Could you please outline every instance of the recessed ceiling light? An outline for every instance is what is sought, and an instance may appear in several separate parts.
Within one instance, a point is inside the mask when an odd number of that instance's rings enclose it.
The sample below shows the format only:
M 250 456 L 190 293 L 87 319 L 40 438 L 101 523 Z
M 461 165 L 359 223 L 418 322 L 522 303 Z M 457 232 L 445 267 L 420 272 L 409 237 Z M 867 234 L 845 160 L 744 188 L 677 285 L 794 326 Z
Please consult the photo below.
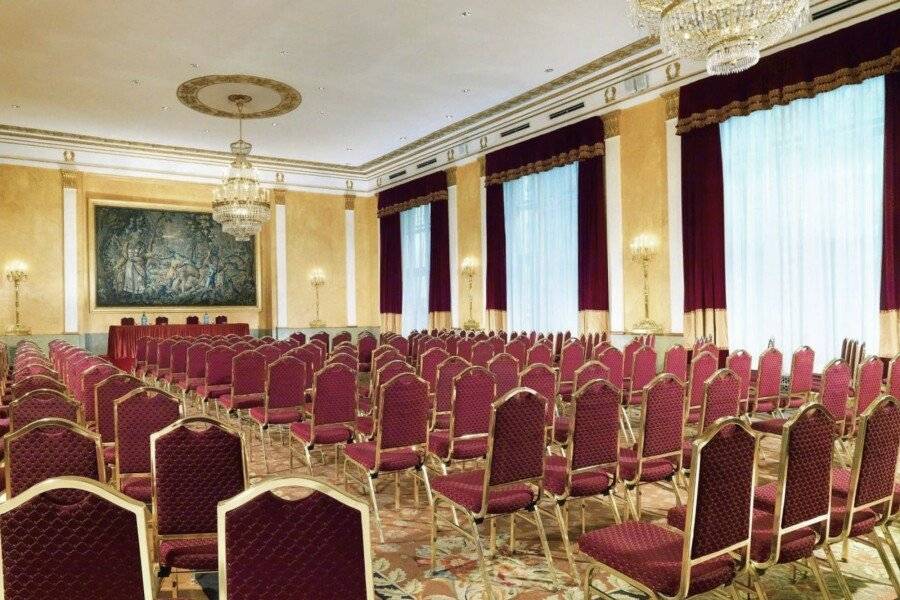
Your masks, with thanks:
M 405 136 L 401 136 L 400 139 L 400 141 L 406 141 L 408 138 Z
M 190 63 L 190 67 L 195 68 L 199 68 L 199 64 L 195 63 Z
M 20 105 L 16 104 L 12 104 L 11 107 L 11 108 L 15 110 L 20 108 Z
M 163 111 L 167 111 L 171 108 L 168 106 L 162 106 L 161 109 Z
M 205 129 L 204 128 L 203 133 L 207 134 L 211 131 L 209 129 Z
M 472 15 L 472 12 L 468 10 L 465 10 L 460 13 L 462 17 L 468 17 Z
M 289 53 L 289 51 L 285 49 L 286 50 L 281 50 L 280 53 L 282 55 L 288 55 Z
M 550 73 L 554 71 L 554 68 L 550 67 L 548 67 L 544 69 L 545 73 Z
M 133 85 L 137 86 L 141 83 L 139 79 L 133 79 L 129 82 Z
M 320 92 L 325 92 L 326 88 L 323 86 L 317 86 L 317 90 Z
M 453 115 L 451 114 L 446 114 L 445 117 L 448 121 L 449 120 L 453 119 Z
M 468 88 L 464 88 L 460 91 L 464 94 L 468 94 L 472 91 Z
M 320 116 L 327 117 L 327 112 L 325 111 L 319 111 Z
M 353 149 L 350 145 L 346 146 L 346 151 L 352 151 Z
M 277 127 L 278 123 L 276 122 L 272 122 L 272 127 Z

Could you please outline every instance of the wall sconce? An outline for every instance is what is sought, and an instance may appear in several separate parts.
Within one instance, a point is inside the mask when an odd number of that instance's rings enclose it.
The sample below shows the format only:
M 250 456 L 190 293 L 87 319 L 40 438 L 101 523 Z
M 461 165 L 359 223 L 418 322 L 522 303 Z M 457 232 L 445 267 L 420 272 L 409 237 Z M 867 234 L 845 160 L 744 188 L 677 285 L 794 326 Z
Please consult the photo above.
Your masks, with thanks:
M 472 292 L 474 276 L 477 274 L 478 262 L 472 255 L 464 258 L 461 264 L 461 273 L 467 280 L 468 300 L 469 314 L 468 318 L 463 325 L 463 329 L 468 330 L 474 330 L 479 329 L 479 323 L 473 318 L 473 296 Z
M 325 322 L 320 318 L 320 288 L 324 286 L 326 282 L 324 271 L 322 269 L 316 268 L 311 271 L 309 276 L 310 282 L 314 289 L 315 293 L 315 319 L 310 322 L 310 327 L 318 328 L 326 326 Z
M 14 284 L 15 324 L 7 328 L 7 333 L 14 335 L 30 335 L 30 328 L 25 327 L 21 324 L 20 309 L 20 289 L 21 285 L 27 278 L 27 265 L 21 261 L 15 261 L 8 264 L 6 268 L 6 276 L 9 281 Z
M 652 333 L 661 331 L 661 326 L 651 319 L 649 315 L 649 279 L 648 268 L 650 261 L 657 255 L 659 243 L 658 239 L 654 234 L 644 233 L 635 237 L 630 244 L 630 252 L 632 260 L 639 263 L 642 269 L 643 283 L 644 318 L 633 326 L 633 331 L 641 333 Z

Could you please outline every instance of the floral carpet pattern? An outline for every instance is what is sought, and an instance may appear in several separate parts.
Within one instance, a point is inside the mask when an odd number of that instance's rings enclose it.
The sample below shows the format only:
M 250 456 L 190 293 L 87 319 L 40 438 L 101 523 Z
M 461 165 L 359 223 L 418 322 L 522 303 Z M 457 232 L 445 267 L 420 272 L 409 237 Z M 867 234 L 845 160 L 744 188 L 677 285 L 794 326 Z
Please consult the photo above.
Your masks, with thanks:
M 394 477 L 383 477 L 377 493 L 386 543 L 379 543 L 373 515 L 372 531 L 376 597 L 391 600 L 477 600 L 483 598 L 483 588 L 475 547 L 451 528 L 441 527 L 438 535 L 436 569 L 430 572 L 430 516 L 425 495 L 420 485 L 420 505 L 418 509 L 413 504 L 412 478 L 401 477 L 401 508 L 394 507 Z M 513 552 L 508 546 L 509 519 L 498 519 L 496 526 L 496 551 L 489 551 L 488 566 L 495 598 L 525 600 L 582 600 L 581 582 L 573 581 L 564 553 L 557 522 L 552 516 L 542 514 L 560 584 L 555 590 L 535 529 L 519 518 L 516 523 L 516 545 Z M 896 598 L 875 549 L 854 541 L 849 548 L 849 561 L 840 565 L 855 599 L 876 600 Z M 778 565 L 762 576 L 762 586 L 770 600 L 787 600 L 820 597 L 812 575 L 805 566 L 797 567 Z M 289 467 L 288 449 L 274 432 L 268 452 L 269 475 L 308 475 L 309 471 L 300 459 L 295 458 L 293 472 Z M 674 503 L 671 492 L 649 486 L 643 494 L 643 521 L 665 521 L 665 511 Z M 645 598 L 642 593 L 613 578 L 598 574 L 593 582 L 595 599 L 603 592 L 613 598 L 627 600 Z M 199 577 L 206 591 L 184 575 L 179 582 L 179 598 L 203 599 L 216 597 L 215 573 Z M 314 456 L 314 475 L 340 487 L 344 486 L 342 477 L 336 473 L 333 454 L 328 454 L 325 465 L 317 452 Z M 586 510 L 588 531 L 614 522 L 607 504 L 590 503 Z M 254 433 L 249 455 L 252 480 L 256 481 L 266 473 L 258 435 Z M 580 513 L 576 504 L 570 512 L 569 537 L 574 547 L 581 532 Z M 836 580 L 823 561 L 823 574 L 834 598 L 841 597 Z M 366 492 L 350 480 L 349 492 L 366 499 Z M 583 575 L 587 560 L 576 552 L 576 564 Z M 763 467 L 763 473 L 774 473 L 775 463 L 769 459 Z M 481 527 L 482 538 L 488 549 L 489 532 L 486 526 Z M 169 585 L 165 582 L 159 598 L 170 598 Z M 763 443 L 763 449 L 775 450 L 775 442 Z M 900 540 L 900 527 L 892 528 L 896 539 Z M 837 544 L 833 549 L 839 558 L 842 550 Z M 624 502 L 619 498 L 619 509 L 624 511 Z

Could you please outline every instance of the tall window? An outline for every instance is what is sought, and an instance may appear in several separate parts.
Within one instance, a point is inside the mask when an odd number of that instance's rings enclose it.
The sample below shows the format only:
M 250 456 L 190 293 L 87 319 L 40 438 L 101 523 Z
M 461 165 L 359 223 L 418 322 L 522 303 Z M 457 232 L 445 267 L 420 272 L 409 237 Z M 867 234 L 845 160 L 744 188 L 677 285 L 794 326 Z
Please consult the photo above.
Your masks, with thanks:
M 428 328 L 430 260 L 430 214 L 430 204 L 400 212 L 402 272 L 402 328 L 405 336 L 413 330 L 420 330 Z
M 848 85 L 813 98 L 727 120 L 720 125 L 724 183 L 725 237 L 729 346 L 759 353 L 773 336 L 777 346 L 787 352 L 805 344 L 816 350 L 817 368 L 838 355 L 843 337 L 861 339 L 872 351 L 879 346 L 879 304 L 883 195 L 884 78 L 872 78 L 859 85 Z
M 507 324 L 510 330 L 563 331 L 576 331 L 578 324 L 578 162 L 503 183 L 507 273 Z

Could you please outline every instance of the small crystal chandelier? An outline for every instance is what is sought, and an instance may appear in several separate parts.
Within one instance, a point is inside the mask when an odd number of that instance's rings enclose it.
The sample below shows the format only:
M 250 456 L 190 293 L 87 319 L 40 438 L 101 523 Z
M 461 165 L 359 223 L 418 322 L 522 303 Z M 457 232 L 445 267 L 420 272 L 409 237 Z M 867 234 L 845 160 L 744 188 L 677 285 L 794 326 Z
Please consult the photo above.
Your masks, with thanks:
M 659 35 L 663 49 L 687 59 L 706 61 L 707 72 L 713 75 L 725 75 L 743 71 L 759 62 L 760 51 L 810 21 L 809 0 L 629 0 L 629 14 L 637 25 Z
M 239 125 L 239 139 L 230 145 L 234 158 L 222 182 L 214 192 L 213 211 L 213 219 L 222 225 L 222 230 L 231 235 L 238 241 L 247 241 L 253 235 L 258 234 L 263 224 L 269 220 L 271 215 L 271 207 L 268 190 L 260 186 L 256 171 L 248 158 L 252 148 L 251 144 L 243 140 L 242 133 L 243 106 L 251 101 L 251 97 L 241 94 L 233 94 L 227 98 L 237 106 Z

